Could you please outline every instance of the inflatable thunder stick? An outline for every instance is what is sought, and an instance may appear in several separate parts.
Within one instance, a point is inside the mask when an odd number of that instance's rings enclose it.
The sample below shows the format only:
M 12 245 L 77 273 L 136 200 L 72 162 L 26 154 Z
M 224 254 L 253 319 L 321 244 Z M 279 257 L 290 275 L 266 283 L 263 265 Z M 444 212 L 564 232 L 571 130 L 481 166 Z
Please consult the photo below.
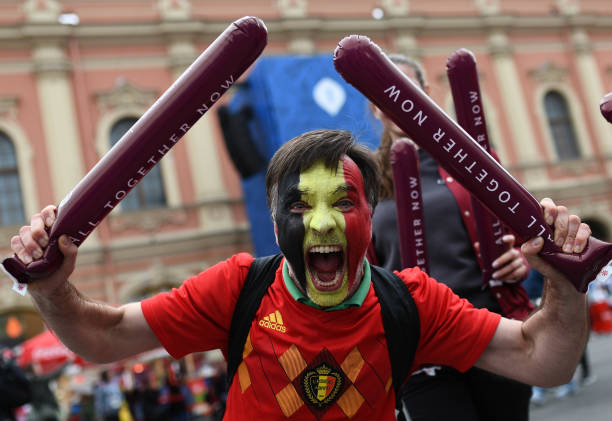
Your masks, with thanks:
M 612 92 L 610 92 L 603 97 L 600 103 L 600 110 L 605 119 L 609 122 L 612 123 Z
M 479 84 L 475 57 L 468 49 L 459 49 L 450 55 L 446 64 L 446 69 L 452 93 L 457 120 L 460 126 L 464 128 L 472 138 L 476 140 L 484 150 L 490 153 L 490 146 L 485 119 Z M 493 279 L 492 275 L 495 270 L 492 266 L 493 261 L 504 253 L 508 246 L 501 241 L 504 234 L 504 226 L 498 218 L 492 214 L 472 195 L 472 206 L 476 223 L 482 266 L 483 283 L 489 284 Z
M 419 266 L 424 272 L 429 273 L 428 263 L 425 244 L 425 223 L 424 219 L 418 155 L 416 148 L 409 139 L 401 138 L 394 142 L 390 151 L 390 159 L 393 177 L 395 202 L 397 211 L 397 220 L 400 246 L 401 268 Z
M 612 266 L 612 244 L 590 237 L 583 253 L 565 254 L 553 241 L 551 227 L 546 224 L 541 207 L 537 200 L 454 121 L 391 62 L 378 46 L 365 36 L 353 35 L 342 39 L 334 53 L 334 66 L 343 78 L 361 92 L 413 140 L 431 155 L 459 182 L 523 239 L 541 236 L 546 240 L 540 256 L 564 273 L 578 291 L 585 292 L 593 279 L 604 280 L 609 277 Z
M 190 66 L 115 145 L 85 176 L 62 201 L 58 208 L 56 221 L 49 234 L 49 243 L 42 258 L 26 266 L 15 256 L 2 261 L 3 270 L 19 283 L 27 283 L 49 275 L 59 266 L 63 258 L 57 243 L 60 235 L 67 234 L 76 245 L 80 245 L 100 222 L 138 182 L 228 89 L 236 82 L 239 77 L 259 56 L 267 43 L 267 31 L 263 21 L 254 17 L 245 17 L 232 23 Z

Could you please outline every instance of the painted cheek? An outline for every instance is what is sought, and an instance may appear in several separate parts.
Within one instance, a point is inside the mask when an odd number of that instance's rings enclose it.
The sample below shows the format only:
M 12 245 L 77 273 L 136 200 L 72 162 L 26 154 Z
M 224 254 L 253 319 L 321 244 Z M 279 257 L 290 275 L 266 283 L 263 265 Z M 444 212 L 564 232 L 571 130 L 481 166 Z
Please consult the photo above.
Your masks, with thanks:
M 342 160 L 345 180 L 348 184 L 355 186 L 357 190 L 357 199 L 353 210 L 344 214 L 346 227 L 347 247 L 348 268 L 349 272 L 348 283 L 349 291 L 353 290 L 354 285 L 357 281 L 356 276 L 357 271 L 361 265 L 371 238 L 371 212 L 366 198 L 362 175 L 357 165 L 350 159 L 346 158 Z
M 295 200 L 287 194 L 290 190 L 291 186 L 296 186 L 299 180 L 299 175 L 295 174 L 285 178 L 279 184 L 278 205 L 275 217 L 278 230 L 278 238 L 279 248 L 290 264 L 299 283 L 304 287 L 306 286 L 305 271 L 306 269 L 304 260 L 303 245 L 305 234 L 304 224 L 302 215 L 289 212 L 289 205 Z

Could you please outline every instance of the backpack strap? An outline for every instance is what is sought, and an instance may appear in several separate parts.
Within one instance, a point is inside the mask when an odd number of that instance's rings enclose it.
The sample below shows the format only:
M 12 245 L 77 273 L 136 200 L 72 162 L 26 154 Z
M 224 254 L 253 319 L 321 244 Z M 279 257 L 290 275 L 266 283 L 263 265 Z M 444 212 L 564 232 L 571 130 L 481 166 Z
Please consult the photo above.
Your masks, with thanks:
M 400 391 L 401 387 L 410 374 L 410 369 L 414 359 L 420 335 L 420 321 L 417 307 L 409 290 L 401 278 L 391 272 L 377 266 L 371 265 L 372 281 L 373 286 L 380 303 L 382 318 L 392 370 L 392 382 L 396 397 L 396 407 L 401 408 Z
M 278 254 L 264 257 L 256 258 L 250 267 L 242 288 L 234 310 L 229 333 L 227 364 L 227 389 L 231 384 L 238 367 L 242 360 L 242 354 L 251 325 L 263 297 L 275 278 L 275 273 L 282 259 L 282 254 Z

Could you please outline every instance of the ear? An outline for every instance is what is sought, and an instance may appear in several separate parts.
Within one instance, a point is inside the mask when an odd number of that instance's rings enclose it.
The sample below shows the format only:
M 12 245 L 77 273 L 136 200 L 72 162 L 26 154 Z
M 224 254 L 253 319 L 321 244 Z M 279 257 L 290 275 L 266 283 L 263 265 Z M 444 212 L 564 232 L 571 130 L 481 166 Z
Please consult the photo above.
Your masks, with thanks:
M 276 221 L 273 221 L 274 228 L 274 232 L 276 244 L 280 247 L 278 239 L 278 229 Z

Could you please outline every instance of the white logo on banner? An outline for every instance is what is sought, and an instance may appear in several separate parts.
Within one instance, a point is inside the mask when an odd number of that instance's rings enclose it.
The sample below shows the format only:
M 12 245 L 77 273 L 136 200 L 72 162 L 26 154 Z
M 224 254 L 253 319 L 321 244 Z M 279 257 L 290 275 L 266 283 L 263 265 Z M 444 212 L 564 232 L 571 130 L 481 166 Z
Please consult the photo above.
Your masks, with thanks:
M 318 105 L 332 117 L 338 113 L 346 101 L 346 94 L 342 86 L 332 79 L 324 77 L 313 87 L 313 98 Z

